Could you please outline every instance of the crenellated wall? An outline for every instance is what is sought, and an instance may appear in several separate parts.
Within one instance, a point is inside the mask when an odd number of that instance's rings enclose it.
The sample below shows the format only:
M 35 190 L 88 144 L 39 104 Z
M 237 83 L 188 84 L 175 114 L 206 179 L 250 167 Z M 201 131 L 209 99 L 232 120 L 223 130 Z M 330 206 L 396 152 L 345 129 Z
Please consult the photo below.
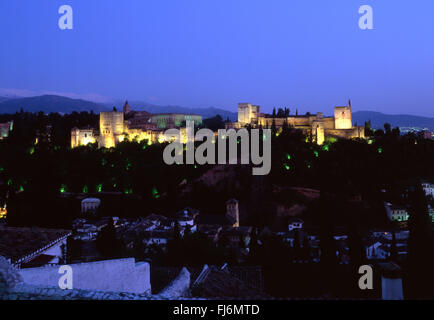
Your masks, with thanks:
M 278 128 L 282 128 L 285 124 L 296 129 L 302 130 L 305 134 L 310 135 L 317 144 L 322 144 L 327 136 L 350 139 L 353 138 L 365 138 L 363 127 L 353 127 L 352 122 L 351 102 L 349 101 L 348 106 L 338 107 L 334 107 L 334 117 L 324 117 L 322 113 L 318 113 L 315 115 L 307 114 L 303 116 L 294 116 L 279 118 L 266 117 L 259 113 L 259 106 L 255 106 L 255 111 L 258 116 L 257 121 L 257 125 L 266 128 L 270 128 L 274 125 Z M 239 128 L 249 124 L 255 126 L 255 124 L 252 120 L 251 112 L 252 104 L 243 103 L 238 105 L 238 123 L 226 124 L 226 128 Z

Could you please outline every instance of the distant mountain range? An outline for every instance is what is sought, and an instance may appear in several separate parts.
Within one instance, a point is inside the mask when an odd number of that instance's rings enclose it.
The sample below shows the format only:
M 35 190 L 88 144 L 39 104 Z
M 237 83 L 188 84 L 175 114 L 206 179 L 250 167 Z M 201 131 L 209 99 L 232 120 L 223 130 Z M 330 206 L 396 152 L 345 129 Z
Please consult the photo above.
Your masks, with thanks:
M 3 102 L 0 97 L 0 113 L 13 113 L 18 112 L 22 109 L 29 112 L 37 112 L 42 111 L 46 113 L 56 112 L 63 113 L 70 113 L 74 111 L 80 112 L 83 111 L 90 111 L 92 110 L 97 113 L 106 110 L 106 106 L 96 103 L 78 99 L 72 99 L 60 96 L 50 95 L 43 95 L 34 97 L 16 98 L 10 99 L 3 97 Z
M 78 99 L 73 99 L 61 96 L 51 95 L 38 96 L 22 98 L 14 97 L 0 97 L 0 114 L 19 112 L 22 108 L 24 111 L 35 112 L 42 111 L 46 113 L 54 112 L 65 113 L 88 111 L 92 110 L 96 113 L 112 110 L 114 104 L 118 110 L 122 110 L 124 101 L 117 101 L 113 104 L 104 104 Z M 353 123 L 360 125 L 364 125 L 365 121 L 371 121 L 372 128 L 383 128 L 384 123 L 390 123 L 392 127 L 413 127 L 426 128 L 434 130 L 434 118 L 409 115 L 393 115 L 370 111 L 359 111 L 353 113 Z M 151 113 L 189 113 L 202 115 L 204 119 L 213 117 L 219 114 L 225 121 L 228 117 L 231 121 L 237 121 L 237 113 L 229 111 L 224 109 L 212 107 L 204 108 L 191 108 L 179 106 L 165 106 L 155 105 L 140 101 L 129 101 L 132 110 L 145 110 Z
M 224 109 L 214 107 L 200 108 L 193 108 L 178 106 L 167 106 L 155 105 L 140 101 L 129 101 L 132 110 L 140 111 L 144 110 L 151 113 L 175 113 L 196 114 L 201 115 L 204 119 L 213 117 L 219 114 L 225 121 L 228 117 L 232 121 L 236 121 L 238 117 L 238 114 Z M 118 101 L 116 105 L 123 106 L 125 102 Z
M 379 112 L 367 111 L 359 111 L 353 113 L 353 123 L 357 123 L 359 125 L 364 125 L 365 121 L 371 121 L 372 128 L 377 129 L 384 128 L 384 124 L 387 123 L 391 124 L 392 127 L 411 127 L 426 128 L 434 130 L 434 118 L 425 117 L 410 115 L 396 115 L 384 114 Z
M 121 111 L 125 101 L 118 101 L 113 104 L 102 104 L 79 99 L 73 99 L 65 97 L 52 95 L 44 95 L 35 97 L 17 98 L 0 97 L 0 114 L 19 112 L 22 109 L 29 112 L 37 112 L 42 111 L 46 113 L 54 112 L 65 113 L 88 111 L 92 110 L 96 113 L 112 110 L 114 105 Z M 212 107 L 208 108 L 190 108 L 178 106 L 160 106 L 138 101 L 128 102 L 133 110 L 145 110 L 151 113 L 189 113 L 202 115 L 204 119 L 216 116 L 218 113 L 224 119 L 228 118 L 232 121 L 237 120 L 237 113 L 231 112 L 227 110 Z

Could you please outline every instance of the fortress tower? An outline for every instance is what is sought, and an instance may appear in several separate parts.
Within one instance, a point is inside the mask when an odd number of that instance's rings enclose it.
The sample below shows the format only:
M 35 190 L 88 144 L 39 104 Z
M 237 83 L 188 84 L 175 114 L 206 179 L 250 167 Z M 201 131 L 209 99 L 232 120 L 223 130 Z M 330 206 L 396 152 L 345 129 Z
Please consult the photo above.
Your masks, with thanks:
M 100 112 L 100 147 L 110 148 L 115 146 L 123 140 L 124 126 L 124 112 L 111 111 L 113 112 Z
M 91 143 L 95 143 L 96 142 L 96 138 L 93 131 L 93 128 L 87 128 L 83 129 L 73 128 L 71 131 L 71 147 L 73 148 Z
M 352 122 L 351 105 L 351 101 L 349 101 L 348 106 L 340 107 L 335 107 L 334 110 L 335 125 L 335 129 L 352 129 Z
M 257 124 L 258 122 L 258 116 L 260 108 L 261 107 L 254 105 L 249 104 L 251 103 L 239 103 L 238 108 L 238 122 L 243 125 L 252 124 Z
M 325 132 L 323 119 L 321 113 L 318 113 L 317 116 L 317 120 L 314 120 L 311 127 L 312 131 L 311 133 L 314 140 L 318 145 L 322 145 L 324 143 L 325 137 Z

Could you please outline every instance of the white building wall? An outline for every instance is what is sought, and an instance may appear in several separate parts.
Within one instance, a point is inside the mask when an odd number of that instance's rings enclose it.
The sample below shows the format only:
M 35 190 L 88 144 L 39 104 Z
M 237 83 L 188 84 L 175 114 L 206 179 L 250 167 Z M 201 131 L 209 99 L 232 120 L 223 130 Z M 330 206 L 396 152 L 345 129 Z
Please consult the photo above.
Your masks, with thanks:
M 46 250 L 47 251 L 42 252 L 42 254 L 55 256 L 55 258 L 51 261 L 48 263 L 59 263 L 62 256 L 62 245 L 65 245 L 66 247 L 66 239 L 62 241 L 61 241 L 55 245 Z
M 385 300 L 403 300 L 403 294 L 402 279 L 400 278 L 394 279 L 383 277 L 382 278 L 382 299 Z
M 80 289 L 102 291 L 111 291 L 131 293 L 146 293 L 151 291 L 150 276 L 150 267 L 148 263 L 135 263 L 134 258 L 125 259 L 110 260 L 70 265 L 73 271 L 73 289 Z M 58 273 L 59 266 L 51 266 L 47 267 L 22 269 L 19 272 L 23 278 L 24 283 L 32 285 L 50 287 L 58 287 L 59 278 L 63 275 Z

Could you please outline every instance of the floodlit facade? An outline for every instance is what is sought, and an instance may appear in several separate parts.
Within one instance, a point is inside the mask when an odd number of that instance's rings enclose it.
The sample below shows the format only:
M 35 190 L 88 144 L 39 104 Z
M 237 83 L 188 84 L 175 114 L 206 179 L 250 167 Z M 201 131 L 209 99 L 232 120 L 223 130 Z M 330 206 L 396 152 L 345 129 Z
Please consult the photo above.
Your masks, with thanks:
M 94 129 L 92 128 L 83 129 L 73 128 L 71 131 L 71 147 L 73 148 L 77 147 L 81 145 L 86 145 L 97 142 L 97 138 L 94 133 Z
M 352 122 L 351 101 L 347 106 L 339 107 L 335 107 L 334 113 L 334 117 L 324 117 L 323 113 L 318 113 L 314 115 L 308 114 L 300 116 L 299 115 L 284 117 L 271 117 L 259 112 L 261 107 L 247 103 L 240 103 L 238 107 L 238 122 L 229 123 L 225 124 L 227 129 L 234 128 L 241 128 L 247 126 L 255 127 L 270 128 L 274 125 L 277 129 L 281 129 L 285 124 L 296 129 L 302 130 L 308 135 L 312 136 L 313 141 L 320 145 L 324 142 L 326 137 L 347 138 L 365 138 L 364 131 L 364 127 L 353 126 Z
M 155 114 L 150 116 L 150 122 L 156 125 L 158 129 L 178 128 L 185 125 L 186 121 L 194 121 L 195 125 L 199 125 L 202 124 L 202 116 L 198 115 L 190 114 L 174 114 L 168 113 L 170 114 Z
M 100 135 L 99 146 L 107 148 L 115 147 L 118 143 L 124 140 L 124 112 L 111 111 L 113 112 L 100 112 Z
M 202 125 L 202 116 L 191 114 L 150 114 L 145 111 L 132 111 L 127 101 L 123 108 L 123 112 L 113 111 L 100 113 L 100 127 L 99 134 L 96 134 L 94 128 L 87 128 L 83 129 L 73 128 L 71 132 L 71 147 L 73 148 L 97 142 L 100 148 L 110 148 L 125 140 L 130 141 L 148 141 L 148 144 L 168 142 L 170 140 L 165 136 L 164 130 L 172 128 L 179 128 L 184 125 L 188 121 L 194 121 L 195 125 Z M 185 128 L 181 128 L 182 142 L 186 144 L 187 138 Z
M 0 219 L 3 219 L 7 217 L 7 213 L 6 204 L 4 207 L 0 206 Z

